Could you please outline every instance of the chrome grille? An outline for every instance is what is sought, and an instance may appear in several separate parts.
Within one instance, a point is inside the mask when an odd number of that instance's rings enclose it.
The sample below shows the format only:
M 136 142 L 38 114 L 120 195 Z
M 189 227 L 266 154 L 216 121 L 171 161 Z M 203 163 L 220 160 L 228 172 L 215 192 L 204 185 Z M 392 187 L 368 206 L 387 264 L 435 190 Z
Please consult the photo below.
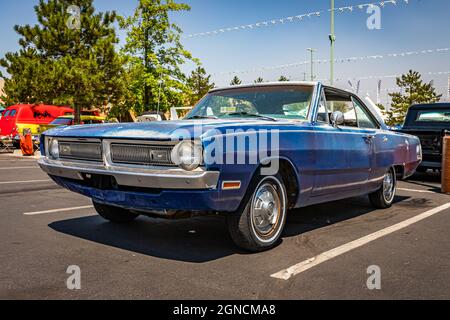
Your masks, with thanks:
M 88 161 L 103 162 L 102 153 L 102 148 L 100 142 L 81 142 L 59 141 L 59 151 L 61 159 L 66 159 L 77 160 Z
M 163 166 L 174 166 L 171 157 L 171 153 L 174 146 L 164 146 L 142 145 L 118 144 L 111 144 L 111 158 L 113 163 L 126 164 L 144 165 Z

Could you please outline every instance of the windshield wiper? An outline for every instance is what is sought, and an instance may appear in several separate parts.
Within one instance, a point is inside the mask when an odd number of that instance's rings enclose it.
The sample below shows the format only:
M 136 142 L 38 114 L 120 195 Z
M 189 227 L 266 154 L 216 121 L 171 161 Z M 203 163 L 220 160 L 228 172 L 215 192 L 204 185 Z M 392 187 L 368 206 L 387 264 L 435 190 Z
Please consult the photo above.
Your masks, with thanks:
M 186 118 L 186 120 L 197 119 L 218 119 L 218 117 L 214 116 L 205 116 L 199 115 L 195 115 L 193 116 L 192 116 L 188 118 Z
M 229 116 L 236 116 L 253 117 L 258 118 L 264 120 L 272 121 L 277 122 L 278 120 L 274 118 L 267 116 L 256 114 L 254 114 L 246 112 L 237 112 L 233 113 L 230 113 L 226 115 Z

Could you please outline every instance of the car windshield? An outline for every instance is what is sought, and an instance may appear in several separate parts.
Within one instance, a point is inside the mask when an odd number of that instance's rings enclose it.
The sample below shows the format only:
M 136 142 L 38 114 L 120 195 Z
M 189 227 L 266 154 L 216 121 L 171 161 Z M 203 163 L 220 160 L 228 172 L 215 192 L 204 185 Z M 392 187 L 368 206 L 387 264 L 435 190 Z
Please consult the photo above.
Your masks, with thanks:
M 52 123 L 51 121 L 51 125 L 69 125 L 72 121 L 72 119 L 70 118 L 59 118 L 55 119 Z
M 228 89 L 210 93 L 203 98 L 191 112 L 187 115 L 185 119 L 215 119 L 252 118 L 264 120 L 284 119 L 301 120 L 305 120 L 308 118 L 314 86 L 292 85 L 285 86 L 260 86 L 244 88 Z
M 417 117 L 416 120 L 418 122 L 450 122 L 450 110 L 445 110 L 447 111 L 423 111 L 419 112 Z

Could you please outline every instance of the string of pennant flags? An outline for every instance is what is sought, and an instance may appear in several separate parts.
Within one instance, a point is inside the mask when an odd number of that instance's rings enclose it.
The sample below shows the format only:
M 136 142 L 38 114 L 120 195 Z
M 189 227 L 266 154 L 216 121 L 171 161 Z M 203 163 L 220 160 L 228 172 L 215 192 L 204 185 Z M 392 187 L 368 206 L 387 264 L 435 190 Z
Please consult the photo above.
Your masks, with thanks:
M 393 78 L 397 78 L 402 76 L 402 74 L 394 74 L 390 75 L 382 75 L 354 77 L 342 78 L 338 78 L 334 80 L 337 82 L 360 81 L 365 80 L 377 80 Z M 440 71 L 438 72 L 427 72 L 421 74 L 430 76 L 435 75 L 450 75 L 450 71 Z M 322 78 L 324 79 L 319 79 L 316 81 L 325 82 L 329 81 L 329 79 L 324 78 Z
M 392 75 L 372 76 L 357 77 L 349 78 L 338 78 L 334 80 L 338 82 L 341 81 L 363 80 L 367 80 L 378 79 L 376 80 L 382 79 L 393 78 L 397 78 L 402 76 L 402 74 L 394 74 Z M 438 72 L 426 72 L 421 75 L 450 75 L 450 71 L 442 71 Z M 327 81 L 330 79 L 321 79 L 323 80 L 318 80 L 321 81 Z
M 341 58 L 330 60 L 332 59 L 326 59 L 312 60 L 316 64 L 326 64 L 332 61 L 335 63 L 348 63 L 361 61 L 368 60 L 378 60 L 388 58 L 393 58 L 406 57 L 425 54 L 441 53 L 450 52 L 450 48 L 448 46 L 447 48 L 429 49 L 423 50 L 411 51 L 396 53 L 392 53 L 380 55 L 369 55 L 354 57 Z M 311 62 L 309 59 L 304 61 L 288 64 L 269 66 L 260 67 L 251 69 L 243 70 L 239 70 L 223 72 L 213 74 L 212 76 L 223 75 L 246 74 L 272 70 L 293 68 L 300 67 L 305 65 L 309 65 Z
M 334 10 L 330 9 L 326 11 L 317 11 L 281 18 L 273 19 L 265 21 L 249 24 L 223 28 L 211 31 L 190 34 L 182 37 L 188 39 L 220 35 L 229 32 L 233 32 L 245 30 L 251 30 L 285 24 L 299 22 L 309 18 L 320 17 L 326 12 L 334 11 L 336 13 L 340 13 L 353 12 L 357 9 L 362 10 L 376 6 L 384 9 L 388 5 L 395 6 L 399 4 L 409 4 L 411 0 L 386 0 L 383 1 L 353 5 L 335 8 Z

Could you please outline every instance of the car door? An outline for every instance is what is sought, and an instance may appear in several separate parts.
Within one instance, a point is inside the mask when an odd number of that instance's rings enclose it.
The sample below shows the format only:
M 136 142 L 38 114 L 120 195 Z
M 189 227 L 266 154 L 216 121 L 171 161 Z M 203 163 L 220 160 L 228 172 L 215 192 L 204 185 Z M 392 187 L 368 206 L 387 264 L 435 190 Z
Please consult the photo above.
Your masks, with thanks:
M 369 188 L 380 186 L 380 181 L 383 177 L 388 169 L 386 166 L 386 158 L 388 163 L 392 163 L 392 160 L 387 155 L 391 154 L 391 150 L 389 149 L 390 135 L 381 129 L 381 126 L 378 121 L 372 114 L 367 107 L 361 100 L 354 96 L 353 99 L 358 120 L 358 126 L 370 139 L 367 140 L 371 147 L 371 163 L 369 179 Z
M 324 125 L 317 122 L 316 127 L 316 136 L 315 145 L 317 157 L 317 171 L 315 177 L 315 183 L 313 193 L 313 197 L 319 197 L 328 196 L 330 199 L 337 198 L 344 194 L 359 193 L 368 182 L 372 165 L 373 141 L 375 131 L 367 128 L 359 128 L 357 113 L 353 98 L 348 92 L 330 91 L 325 90 L 325 97 L 329 113 L 336 111 L 340 111 L 344 114 L 345 122 L 342 126 L 335 127 L 328 123 Z

